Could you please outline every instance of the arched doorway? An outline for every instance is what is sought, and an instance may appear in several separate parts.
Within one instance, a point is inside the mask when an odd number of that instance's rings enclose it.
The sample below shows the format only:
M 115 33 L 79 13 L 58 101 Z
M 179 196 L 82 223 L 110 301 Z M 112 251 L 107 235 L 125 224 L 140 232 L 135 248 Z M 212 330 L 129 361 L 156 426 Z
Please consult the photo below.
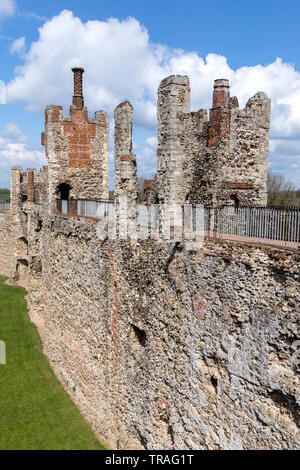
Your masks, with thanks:
M 232 193 L 229 198 L 227 202 L 227 205 L 234 206 L 235 208 L 239 207 L 239 199 L 236 193 Z
M 57 195 L 59 199 L 64 200 L 68 200 L 70 195 L 71 186 L 70 185 L 66 183 L 61 183 L 57 188 Z
M 61 183 L 57 188 L 57 209 L 64 214 L 67 214 L 68 210 L 68 200 L 70 199 L 70 195 L 71 187 L 69 184 L 65 183 Z
M 27 287 L 28 283 L 28 261 L 25 259 L 19 259 L 17 260 L 16 269 L 16 276 L 15 274 L 16 279 L 21 286 Z

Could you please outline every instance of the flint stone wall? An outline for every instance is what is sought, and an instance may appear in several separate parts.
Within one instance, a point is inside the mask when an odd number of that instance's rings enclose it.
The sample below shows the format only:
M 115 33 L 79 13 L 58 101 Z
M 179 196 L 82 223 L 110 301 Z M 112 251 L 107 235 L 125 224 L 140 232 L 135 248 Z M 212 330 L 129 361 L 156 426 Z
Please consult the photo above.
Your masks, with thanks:
M 44 220 L 41 238 L 41 251 L 45 324 L 45 350 L 58 376 L 93 428 L 112 448 L 137 449 L 299 449 L 299 368 L 293 357 L 293 343 L 299 336 L 299 254 L 266 248 L 220 242 L 206 242 L 202 250 L 187 253 L 182 246 L 155 241 L 105 241 L 97 239 L 97 225 L 95 221 L 49 217 Z
M 14 228 L 12 224 L 12 217 L 10 213 L 0 212 L 0 275 L 9 276 L 11 275 L 11 265 L 13 256 L 14 236 Z

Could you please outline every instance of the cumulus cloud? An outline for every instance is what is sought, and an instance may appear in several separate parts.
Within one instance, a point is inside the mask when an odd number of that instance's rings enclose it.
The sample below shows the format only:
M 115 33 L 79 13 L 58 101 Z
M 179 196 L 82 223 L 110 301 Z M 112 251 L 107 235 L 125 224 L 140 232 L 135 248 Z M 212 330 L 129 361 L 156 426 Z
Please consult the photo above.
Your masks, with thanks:
M 288 179 L 293 181 L 296 187 L 296 188 L 300 188 L 300 135 L 299 138 L 291 139 L 270 139 L 270 151 L 271 157 L 269 163 L 269 167 L 276 172 L 281 174 Z
M 126 99 L 130 100 L 134 107 L 135 125 L 146 129 L 153 134 L 156 126 L 156 93 L 160 80 L 171 74 L 186 74 L 190 77 L 192 93 L 191 98 L 192 110 L 211 107 L 212 84 L 215 78 L 229 78 L 231 85 L 231 94 L 237 96 L 241 106 L 258 91 L 265 91 L 272 100 L 271 138 L 276 139 L 295 139 L 300 143 L 300 75 L 293 65 L 285 63 L 278 58 L 272 64 L 241 67 L 235 70 L 230 67 L 225 57 L 211 53 L 204 58 L 193 52 L 172 49 L 164 45 L 151 43 L 147 30 L 133 17 L 122 20 L 111 18 L 106 21 L 95 20 L 84 23 L 69 11 L 65 10 L 58 15 L 47 21 L 39 29 L 39 39 L 31 45 L 24 57 L 24 65 L 17 68 L 15 76 L 7 87 L 7 101 L 12 102 L 23 102 L 28 111 L 39 112 L 48 104 L 63 104 L 67 110 L 71 101 L 72 89 L 72 80 L 71 67 L 78 65 L 85 67 L 84 85 L 85 101 L 90 111 L 105 109 L 112 117 L 114 107 L 120 102 Z M 144 152 L 145 160 L 150 153 L 151 146 L 146 141 Z M 296 164 L 300 150 L 297 155 L 289 154 L 294 163 L 289 163 L 290 172 L 292 164 Z M 273 164 L 273 152 L 270 160 Z M 278 153 L 282 147 L 277 146 Z
M 27 137 L 15 123 L 11 122 L 8 122 L 4 130 L 1 134 L 1 138 L 2 137 L 9 141 L 19 143 L 24 143 L 28 141 Z
M 12 53 L 17 53 L 19 54 L 24 52 L 25 50 L 25 37 L 21 37 L 13 41 L 13 42 L 11 46 L 10 51 Z
M 19 15 L 24 17 L 25 18 L 29 20 L 44 21 L 48 20 L 47 19 L 47 17 L 39 15 L 36 13 L 32 11 L 28 11 L 30 12 L 19 12 Z
M 18 126 L 12 122 L 9 122 L 4 130 L 0 135 L 0 187 L 7 187 L 9 183 L 9 174 L 11 166 L 19 165 L 25 168 L 28 167 L 39 167 L 45 165 L 46 161 L 44 153 L 39 150 L 34 148 L 29 144 L 26 136 Z
M 143 177 L 149 179 L 153 177 L 155 173 L 156 167 L 157 152 L 156 152 L 158 140 L 156 136 L 151 136 L 146 138 L 142 147 L 138 146 L 135 150 L 137 155 L 137 160 L 138 174 Z
M 0 0 L 0 18 L 3 17 L 13 16 L 16 12 L 16 4 L 14 0 Z

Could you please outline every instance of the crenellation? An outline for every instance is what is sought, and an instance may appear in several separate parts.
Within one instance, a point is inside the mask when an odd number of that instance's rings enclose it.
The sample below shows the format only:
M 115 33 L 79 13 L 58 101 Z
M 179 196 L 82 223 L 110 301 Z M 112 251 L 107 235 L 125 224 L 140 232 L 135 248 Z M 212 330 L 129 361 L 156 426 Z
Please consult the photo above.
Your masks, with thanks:
M 182 205 L 186 203 L 220 206 L 225 204 L 256 205 L 266 205 L 266 186 L 270 119 L 270 101 L 264 92 L 259 92 L 249 99 L 244 109 L 239 109 L 238 97 L 230 96 L 229 79 L 218 79 L 214 81 L 212 107 L 208 113 L 202 109 L 196 112 L 190 112 L 190 85 L 188 76 L 172 75 L 161 81 L 158 90 L 158 105 L 157 109 L 158 125 L 157 169 L 151 191 L 147 190 L 146 198 L 162 205 L 166 203 Z M 56 210 L 56 200 L 61 196 L 60 185 L 67 185 L 69 199 L 108 199 L 109 116 L 103 111 L 97 111 L 94 118 L 89 118 L 84 102 L 82 88 L 83 68 L 73 68 L 74 78 L 74 94 L 69 116 L 63 116 L 62 106 L 47 106 L 45 114 L 45 132 L 41 135 L 49 165 L 47 180 L 48 195 L 36 188 L 36 197 L 41 202 L 47 200 L 50 213 Z M 132 209 L 137 200 L 136 159 L 132 151 L 132 127 L 133 107 L 127 100 L 118 105 L 115 112 L 115 192 L 117 201 L 120 193 L 126 196 Z M 24 176 L 20 191 L 27 197 L 27 175 Z
M 185 182 L 182 176 L 183 172 L 183 165 L 186 156 L 183 149 L 180 136 L 184 125 L 180 115 L 190 112 L 190 87 L 189 78 L 185 76 L 172 75 L 161 82 L 158 91 L 158 107 L 157 111 L 158 121 L 158 151 L 157 172 L 156 181 L 159 201 L 166 203 L 184 203 Z
M 299 424 L 295 417 L 299 410 L 298 378 L 290 342 L 298 336 L 299 286 L 299 255 L 295 250 L 206 237 L 200 245 L 189 243 L 184 240 L 195 220 L 192 205 L 211 206 L 205 213 L 212 222 L 213 237 L 217 230 L 218 206 L 265 205 L 271 100 L 261 91 L 249 99 L 244 109 L 239 109 L 238 99 L 230 96 L 229 80 L 215 80 L 211 110 L 190 111 L 190 85 L 188 76 L 173 75 L 161 81 L 158 91 L 158 128 L 157 173 L 153 179 L 143 181 L 144 201 L 139 205 L 136 157 L 132 143 L 133 107 L 129 101 L 120 102 L 114 112 L 115 201 L 108 201 L 109 115 L 100 110 L 90 119 L 84 104 L 82 85 L 83 68 L 74 68 L 74 94 L 69 116 L 63 116 L 62 106 L 47 106 L 43 137 L 48 165 L 39 171 L 14 166 L 11 171 L 11 211 L 0 213 L 0 273 L 27 287 L 31 318 L 43 325 L 43 346 L 56 374 L 91 426 L 112 448 L 131 449 L 298 449 L 300 444 Z M 191 223 L 183 228 L 177 225 L 177 214 Z M 86 203 L 96 211 L 78 212 Z M 110 228 L 109 210 L 116 216 Z M 188 204 L 189 211 L 182 213 L 183 204 Z M 150 234 L 148 223 L 155 219 Z M 235 213 L 231 206 L 225 216 Z
M 133 108 L 130 102 L 126 101 L 117 106 L 114 113 L 115 129 L 114 161 L 115 167 L 115 199 L 117 206 L 117 234 L 119 230 L 123 230 L 126 234 L 130 232 L 133 237 L 136 232 L 136 227 L 137 211 L 136 207 L 138 195 L 138 185 L 137 176 L 136 157 L 132 152 L 132 136 Z
M 73 103 L 70 108 L 70 116 L 64 117 L 61 106 L 50 106 L 46 108 L 45 132 L 42 138 L 45 146 L 48 163 L 48 194 L 49 212 L 56 211 L 56 201 L 60 193 L 59 186 L 64 185 L 69 185 L 69 199 L 103 199 L 108 198 L 109 192 L 108 162 L 109 146 L 109 123 L 107 113 L 100 111 L 96 111 L 94 119 L 88 118 L 88 113 L 84 105 L 82 90 L 82 78 L 83 68 L 74 68 L 74 88 Z

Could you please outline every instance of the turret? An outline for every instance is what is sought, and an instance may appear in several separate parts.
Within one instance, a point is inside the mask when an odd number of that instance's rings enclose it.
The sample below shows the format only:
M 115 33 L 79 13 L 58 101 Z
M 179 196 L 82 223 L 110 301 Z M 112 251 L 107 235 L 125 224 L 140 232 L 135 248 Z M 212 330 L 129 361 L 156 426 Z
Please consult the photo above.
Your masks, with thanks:
M 108 161 L 109 149 L 109 121 L 107 113 L 100 111 L 96 111 L 94 119 L 88 118 L 88 112 L 84 104 L 82 80 L 84 69 L 79 67 L 73 67 L 74 87 L 72 103 L 70 109 L 70 116 L 64 117 L 62 106 L 47 106 L 45 116 L 45 131 L 42 136 L 42 142 L 45 146 L 48 163 L 49 199 L 49 208 L 50 212 L 56 211 L 56 207 L 60 208 L 61 187 L 69 189 L 63 193 L 68 195 L 68 207 L 72 208 L 72 213 L 76 213 L 76 199 L 108 199 L 109 195 Z

